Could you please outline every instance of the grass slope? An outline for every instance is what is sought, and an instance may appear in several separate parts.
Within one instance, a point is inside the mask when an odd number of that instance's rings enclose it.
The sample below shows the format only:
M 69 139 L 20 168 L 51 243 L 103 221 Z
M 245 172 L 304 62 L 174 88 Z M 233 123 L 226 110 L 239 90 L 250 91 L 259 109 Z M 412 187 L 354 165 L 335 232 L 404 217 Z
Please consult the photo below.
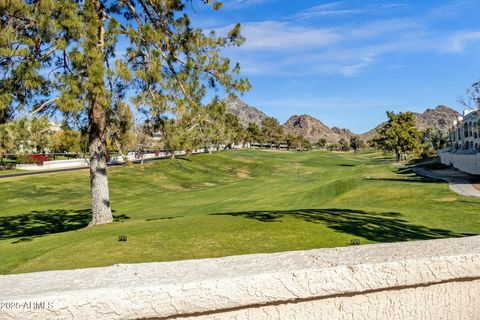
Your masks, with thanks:
M 89 179 L 87 171 L 70 172 L 4 179 L 0 180 L 0 274 L 60 269 L 69 269 L 151 261 L 161 261 L 213 257 L 242 254 L 341 246 L 349 245 L 351 239 L 359 239 L 362 244 L 462 236 L 480 234 L 479 200 L 462 197 L 451 192 L 446 184 L 422 179 L 415 176 L 408 170 L 397 170 L 390 160 L 373 153 L 344 153 L 316 152 L 298 153 L 243 150 L 196 156 L 186 160 L 168 160 L 148 163 L 143 166 L 109 168 L 111 196 L 116 223 L 90 228 L 82 228 L 89 223 Z M 128 242 L 117 241 L 119 235 L 127 235 Z

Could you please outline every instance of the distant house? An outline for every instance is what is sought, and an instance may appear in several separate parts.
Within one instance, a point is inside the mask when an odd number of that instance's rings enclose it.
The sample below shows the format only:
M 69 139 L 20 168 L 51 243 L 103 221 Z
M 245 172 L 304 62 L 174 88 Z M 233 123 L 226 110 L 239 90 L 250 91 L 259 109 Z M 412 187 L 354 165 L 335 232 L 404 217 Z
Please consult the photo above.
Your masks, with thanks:
M 471 154 L 479 152 L 480 140 L 480 114 L 479 110 L 469 109 L 464 111 L 464 115 L 459 117 L 454 122 L 452 127 L 450 131 L 450 152 L 457 153 L 467 153 Z
M 443 164 L 450 165 L 461 171 L 476 175 L 480 175 L 480 111 L 477 109 L 468 109 L 464 111 L 463 116 L 459 116 L 454 122 L 449 132 L 449 138 L 448 147 L 442 150 L 439 150 L 438 154 Z

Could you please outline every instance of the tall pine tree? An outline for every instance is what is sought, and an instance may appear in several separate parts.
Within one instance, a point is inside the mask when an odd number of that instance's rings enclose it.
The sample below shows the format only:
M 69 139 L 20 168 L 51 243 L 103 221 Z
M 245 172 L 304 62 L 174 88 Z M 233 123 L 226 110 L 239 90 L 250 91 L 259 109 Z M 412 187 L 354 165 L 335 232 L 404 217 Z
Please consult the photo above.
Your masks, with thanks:
M 236 24 L 227 35 L 220 36 L 212 32 L 208 34 L 191 26 L 186 3 L 194 1 L 168 0 L 124 0 L 118 1 L 96 0 L 0 0 L 0 69 L 0 121 L 4 121 L 17 110 L 30 108 L 32 113 L 41 113 L 53 109 L 84 119 L 88 127 L 92 209 L 92 225 L 112 222 L 107 172 L 106 153 L 106 140 L 109 109 L 130 99 L 136 107 L 157 118 L 166 113 L 181 115 L 199 109 L 209 88 L 224 87 L 227 92 L 247 90 L 250 85 L 247 81 L 238 77 L 240 70 L 239 65 L 232 66 L 229 60 L 220 56 L 222 47 L 241 45 L 244 40 L 240 35 L 240 26 Z M 221 3 L 216 1 L 202 0 L 202 4 L 209 4 L 215 9 L 220 9 Z

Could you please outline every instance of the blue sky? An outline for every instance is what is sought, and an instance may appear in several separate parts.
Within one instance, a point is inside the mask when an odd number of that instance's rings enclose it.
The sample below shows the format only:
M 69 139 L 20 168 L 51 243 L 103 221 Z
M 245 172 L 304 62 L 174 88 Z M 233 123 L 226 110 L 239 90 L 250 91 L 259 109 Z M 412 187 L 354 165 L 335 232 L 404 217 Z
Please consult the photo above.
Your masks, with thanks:
M 462 107 L 457 101 L 467 87 L 480 78 L 480 7 L 477 0 L 444 1 L 440 0 L 402 1 L 380 1 L 360 0 L 352 1 L 224 0 L 224 6 L 218 13 L 197 4 L 192 19 L 194 26 L 224 32 L 236 22 L 242 23 L 242 34 L 248 39 L 242 48 L 229 49 L 224 53 L 241 64 L 244 76 L 250 80 L 253 86 L 252 90 L 243 96 L 243 100 L 284 122 L 293 114 L 311 114 L 330 126 L 346 127 L 358 133 L 367 131 L 386 119 L 385 110 L 422 112 L 443 103 L 461 112 Z

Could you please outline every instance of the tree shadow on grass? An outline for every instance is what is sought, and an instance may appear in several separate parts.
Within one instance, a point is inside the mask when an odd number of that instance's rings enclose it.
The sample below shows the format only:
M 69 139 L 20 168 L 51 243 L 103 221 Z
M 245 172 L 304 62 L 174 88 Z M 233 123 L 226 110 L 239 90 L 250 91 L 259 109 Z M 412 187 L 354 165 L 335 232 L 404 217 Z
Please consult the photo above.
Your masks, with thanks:
M 442 180 L 428 178 L 418 177 L 414 177 L 394 178 L 376 178 L 368 177 L 370 178 L 365 178 L 365 181 L 386 181 L 397 182 L 418 183 L 444 183 L 444 181 Z
M 304 209 L 280 211 L 254 211 L 223 213 L 216 213 L 211 215 L 226 215 L 257 220 L 263 222 L 282 222 L 281 217 L 291 217 L 302 220 L 307 222 L 324 224 L 331 229 L 377 242 L 396 242 L 412 240 L 423 240 L 454 237 L 472 236 L 476 234 L 458 233 L 447 230 L 432 228 L 411 224 L 406 220 L 401 218 L 401 214 L 396 212 L 385 212 L 381 213 L 369 212 L 358 210 L 331 208 L 324 209 Z
M 424 183 L 445 183 L 445 181 L 440 179 L 433 178 L 416 175 L 414 171 L 410 168 L 400 168 L 395 171 L 395 173 L 399 178 L 381 178 L 371 177 L 364 179 L 367 181 L 391 181 L 395 182 Z
M 86 209 L 74 210 L 56 209 L 55 210 L 33 211 L 27 214 L 23 214 L 11 216 L 0 217 L 0 240 L 14 238 L 23 237 L 15 242 L 31 241 L 33 237 L 69 231 L 75 230 L 86 227 L 91 220 L 91 209 Z M 114 215 L 114 221 L 122 221 L 130 218 L 123 214 L 118 215 Z

